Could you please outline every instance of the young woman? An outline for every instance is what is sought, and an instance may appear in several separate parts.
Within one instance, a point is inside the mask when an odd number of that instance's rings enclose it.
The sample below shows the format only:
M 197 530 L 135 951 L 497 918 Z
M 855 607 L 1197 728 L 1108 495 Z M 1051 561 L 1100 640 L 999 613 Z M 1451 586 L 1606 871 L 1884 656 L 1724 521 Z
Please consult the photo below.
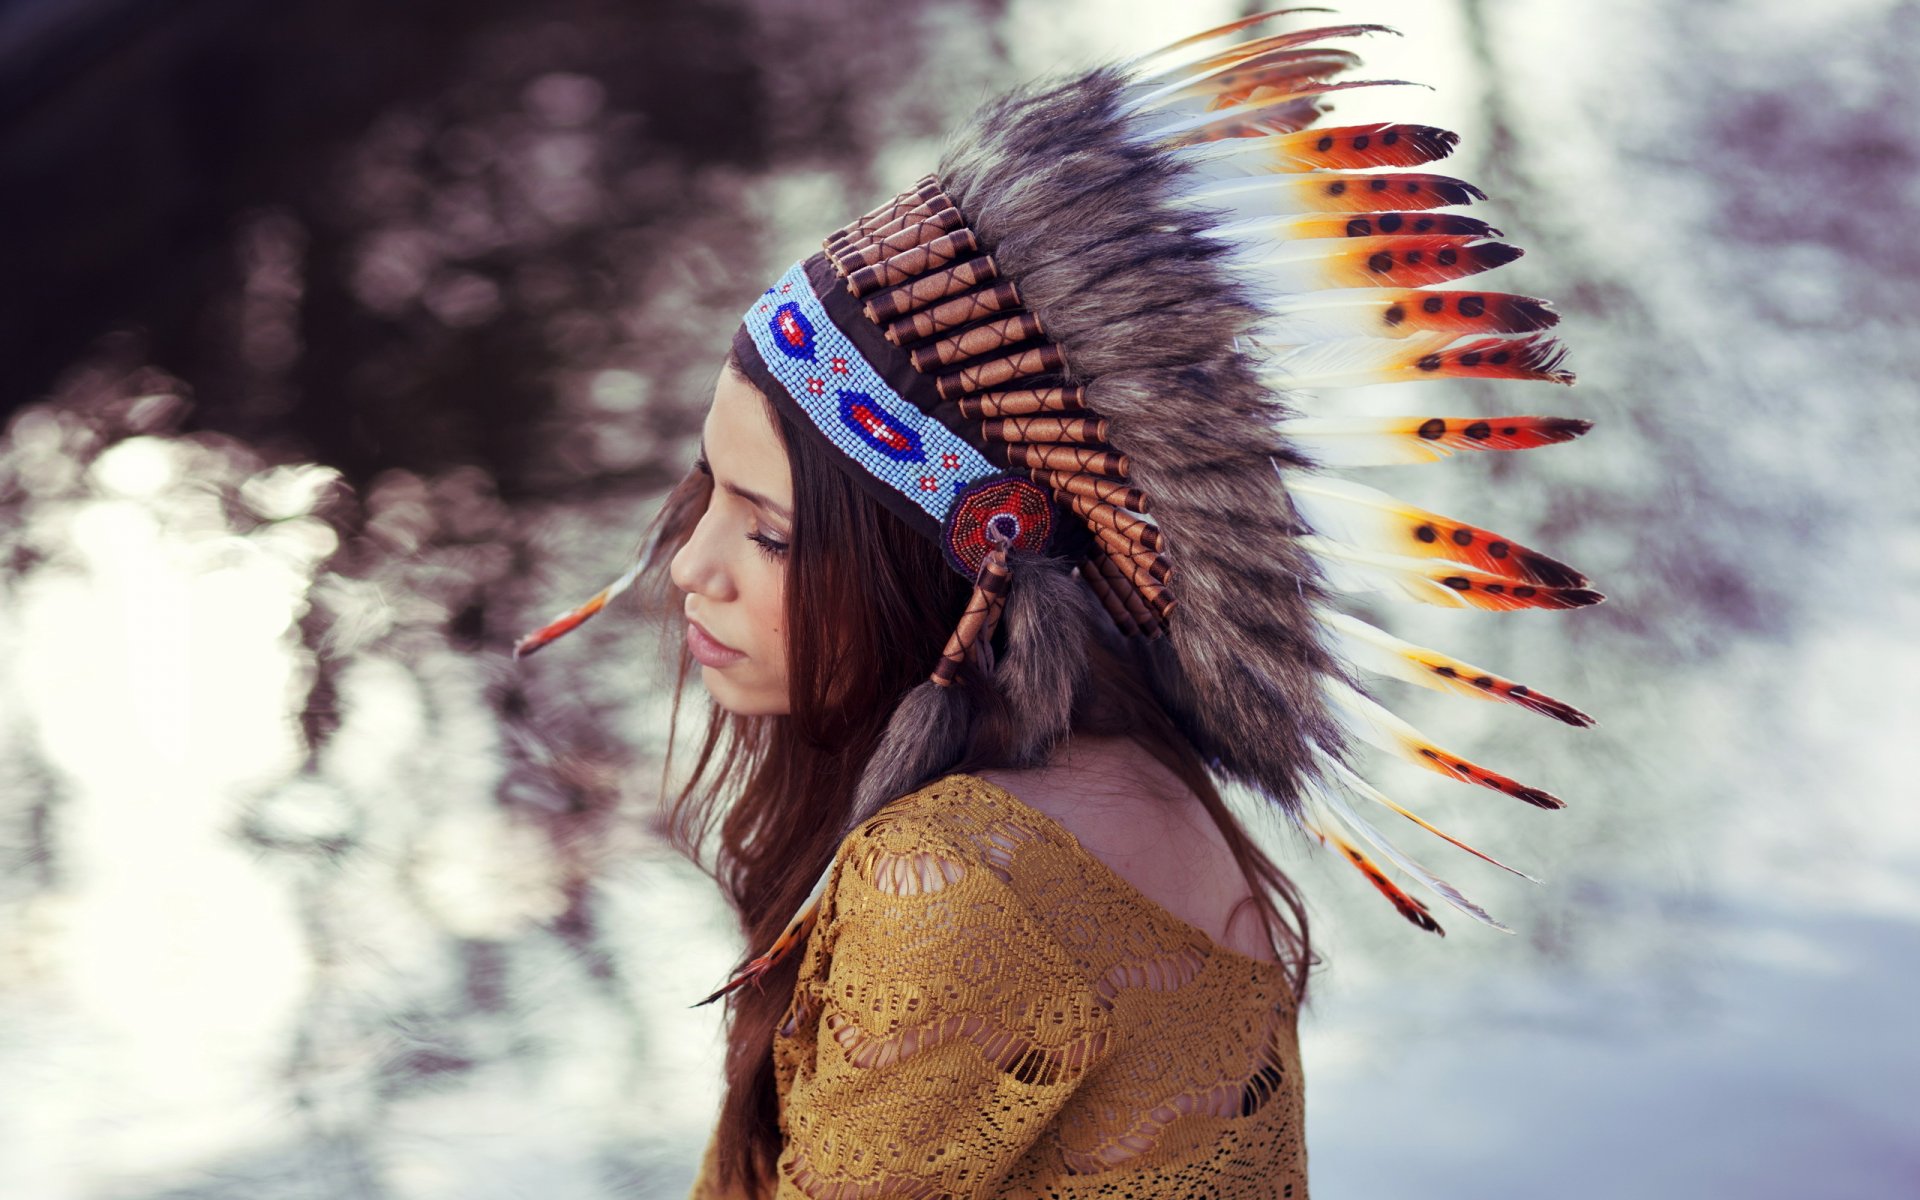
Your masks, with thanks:
M 1304 1183 L 1293 1015 L 1306 982 L 1306 926 L 1291 886 L 1226 811 L 1203 766 L 1116 637 L 1086 647 L 1092 665 L 1071 730 L 1044 767 L 1007 768 L 1018 712 L 984 710 L 965 753 L 942 778 L 886 807 L 861 833 L 881 829 L 888 863 L 849 856 L 874 838 L 849 838 L 832 894 L 841 911 L 812 937 L 833 950 L 795 956 L 733 996 L 727 1100 L 697 1197 L 770 1186 L 779 1160 L 790 1185 L 832 1179 L 821 1144 L 876 1156 L 889 1143 L 912 1152 L 872 1163 L 855 1178 L 913 1195 L 927 1158 L 959 1145 L 971 1159 L 932 1178 L 967 1178 L 980 1194 L 1007 1194 L 1044 1121 L 1098 1125 L 1100 1106 L 1118 1101 L 1143 1116 L 1153 1107 L 1138 1085 L 1086 1089 L 1082 1071 L 1045 1085 L 1003 1074 L 999 1066 L 1034 999 L 1074 1000 L 1089 1033 L 1116 984 L 1143 988 L 1098 1024 L 1111 1044 L 1087 1051 L 1087 1068 L 1139 1059 L 1147 1077 L 1193 1072 L 1189 1102 L 1233 1110 L 1215 1121 L 1240 1139 L 1268 1139 L 1247 1161 L 1268 1182 L 1277 1170 Z M 753 945 L 770 945 L 837 850 L 860 772 L 875 750 L 896 702 L 938 657 L 972 590 L 943 562 L 939 549 L 865 494 L 729 362 L 703 427 L 700 472 L 686 487 L 706 502 L 670 557 L 671 584 L 684 598 L 687 649 L 716 708 L 698 763 L 675 811 L 694 837 L 732 796 L 720 829 L 721 878 Z M 904 1004 L 923 997 L 929 1018 L 982 1019 L 992 1027 L 836 1080 L 815 1064 L 822 1047 L 884 1042 L 897 1023 L 826 1025 L 806 1009 L 848 986 Z M 1085 979 L 1043 970 L 1031 941 L 1068 953 L 1049 928 L 1091 912 L 1101 928 L 1079 931 L 1078 953 L 1098 945 L 1123 958 Z M 1268 1040 L 1284 1078 L 1255 1115 L 1239 1116 L 1249 1079 L 1218 1059 L 1241 1041 L 1257 1072 Z M 1153 1136 L 1128 1125 L 1087 1150 L 1134 1174 L 1151 1169 Z M 1007 883 L 991 876 L 992 825 L 1028 839 L 1006 861 Z M 961 887 L 903 887 L 885 871 L 925 870 L 912 856 Z M 917 900 L 953 925 L 929 930 L 888 906 Z M 1000 1092 L 1029 1107 L 1022 1130 L 987 1101 Z M 1187 992 L 1174 986 L 1204 955 L 1208 976 Z M 1069 882 L 1076 893 L 1072 907 L 1037 907 Z M 965 983 L 968 1001 L 940 1003 L 934 992 Z M 994 924 L 1018 903 L 1023 930 Z M 967 950 L 994 960 L 962 965 Z M 848 911 L 850 889 L 867 909 Z
M 703 427 L 701 462 L 667 501 L 639 563 L 618 584 L 522 644 L 537 649 L 646 576 L 684 608 L 683 688 L 695 662 L 715 709 L 673 813 L 689 848 L 718 825 L 717 874 L 756 952 L 715 996 L 730 1004 L 726 1098 L 695 1197 L 1306 1196 L 1296 1017 L 1312 955 L 1297 894 L 1224 806 L 1216 779 L 1250 790 L 1358 868 L 1415 925 L 1438 932 L 1434 916 L 1359 849 L 1362 840 L 1476 920 L 1493 919 L 1391 844 L 1344 798 L 1351 793 L 1415 818 L 1348 768 L 1348 734 L 1428 768 L 1548 808 L 1559 800 L 1435 745 L 1358 690 L 1359 669 L 1587 724 L 1571 706 L 1335 611 L 1329 584 L 1493 610 L 1580 607 L 1600 599 L 1573 568 L 1508 539 L 1316 470 L 1566 442 L 1588 426 L 1556 417 L 1300 419 L 1293 390 L 1447 376 L 1569 381 L 1540 300 L 1432 287 L 1514 258 L 1481 221 L 1435 211 L 1479 196 L 1458 179 L 1407 170 L 1450 152 L 1453 134 L 1414 124 L 1309 129 L 1352 55 L 1317 43 L 1375 27 L 1347 26 L 1226 42 L 1256 16 L 1127 65 L 994 101 L 953 144 L 935 173 L 834 234 L 747 307 Z

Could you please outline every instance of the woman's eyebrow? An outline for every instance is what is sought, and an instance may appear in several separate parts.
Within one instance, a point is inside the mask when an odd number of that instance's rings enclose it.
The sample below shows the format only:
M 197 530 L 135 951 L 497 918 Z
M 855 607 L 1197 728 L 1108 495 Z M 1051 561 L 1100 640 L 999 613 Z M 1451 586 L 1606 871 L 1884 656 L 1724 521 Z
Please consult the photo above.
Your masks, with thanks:
M 760 494 L 731 483 L 721 483 L 723 489 L 763 508 L 788 521 L 793 520 L 790 511 L 785 507 Z M 701 463 L 706 465 L 707 473 L 711 475 L 710 460 L 707 455 L 703 438 L 699 452 Z

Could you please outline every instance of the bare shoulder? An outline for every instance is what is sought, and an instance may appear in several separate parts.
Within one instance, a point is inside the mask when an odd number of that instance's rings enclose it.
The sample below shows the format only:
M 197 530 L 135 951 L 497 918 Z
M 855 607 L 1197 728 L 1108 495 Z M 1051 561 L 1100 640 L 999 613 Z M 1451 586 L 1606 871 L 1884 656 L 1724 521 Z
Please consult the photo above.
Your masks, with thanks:
M 1225 837 L 1192 790 L 1147 751 L 1126 739 L 1076 738 L 1049 766 L 1018 770 L 984 769 L 975 773 L 1061 824 L 1091 853 L 1150 900 L 1227 947 L 1250 957 L 1269 961 L 1273 955 L 1253 905 L 1233 911 L 1251 891 Z

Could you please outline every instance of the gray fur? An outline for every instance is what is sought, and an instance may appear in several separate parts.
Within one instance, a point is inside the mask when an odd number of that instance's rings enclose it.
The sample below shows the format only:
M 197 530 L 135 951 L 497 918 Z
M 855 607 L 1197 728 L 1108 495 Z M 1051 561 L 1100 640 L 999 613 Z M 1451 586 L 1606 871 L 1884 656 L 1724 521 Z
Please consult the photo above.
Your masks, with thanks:
M 1015 551 L 1009 558 L 1012 579 L 1000 624 L 1006 632 L 1006 648 L 992 675 L 996 686 L 1019 717 L 1023 739 L 1008 766 L 1042 766 L 1070 731 L 1074 703 L 1091 678 L 1085 647 L 1101 623 L 1111 623 L 1088 589 L 1071 574 L 1071 563 Z
M 957 761 L 966 748 L 972 725 L 972 707 L 963 687 L 943 687 L 928 680 L 908 692 L 893 713 L 878 745 L 865 767 L 855 794 L 854 807 L 842 835 L 850 832 L 889 801 L 912 792 Z
M 1297 811 L 1301 778 L 1314 775 L 1311 741 L 1339 755 L 1345 744 L 1322 696 L 1322 679 L 1344 674 L 1325 646 L 1309 605 L 1323 594 L 1316 563 L 1289 533 L 1298 521 L 1271 461 L 1298 467 L 1304 461 L 1275 429 L 1290 410 L 1260 379 L 1236 343 L 1259 317 L 1259 309 L 1220 264 L 1221 245 L 1201 234 L 1211 215 L 1167 201 L 1184 168 L 1169 154 L 1133 142 L 1115 104 L 1124 83 L 1117 72 L 1103 69 L 1049 90 L 1024 90 L 991 102 L 951 144 L 938 169 L 947 191 L 1066 357 L 1070 377 L 1086 385 L 1089 405 L 1111 420 L 1110 442 L 1131 458 L 1133 480 L 1149 495 L 1174 568 L 1170 647 L 1148 652 L 1159 696 L 1218 770 Z

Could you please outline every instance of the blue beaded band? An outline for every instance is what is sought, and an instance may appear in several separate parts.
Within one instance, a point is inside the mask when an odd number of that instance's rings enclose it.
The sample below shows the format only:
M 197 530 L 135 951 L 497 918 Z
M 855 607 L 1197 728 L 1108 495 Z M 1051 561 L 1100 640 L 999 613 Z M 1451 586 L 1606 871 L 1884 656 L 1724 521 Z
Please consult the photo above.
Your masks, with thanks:
M 949 427 L 899 395 L 832 321 L 814 293 L 804 261 L 793 266 L 744 314 L 743 325 L 767 370 L 833 445 L 944 528 L 958 495 L 975 482 L 1004 473 Z

